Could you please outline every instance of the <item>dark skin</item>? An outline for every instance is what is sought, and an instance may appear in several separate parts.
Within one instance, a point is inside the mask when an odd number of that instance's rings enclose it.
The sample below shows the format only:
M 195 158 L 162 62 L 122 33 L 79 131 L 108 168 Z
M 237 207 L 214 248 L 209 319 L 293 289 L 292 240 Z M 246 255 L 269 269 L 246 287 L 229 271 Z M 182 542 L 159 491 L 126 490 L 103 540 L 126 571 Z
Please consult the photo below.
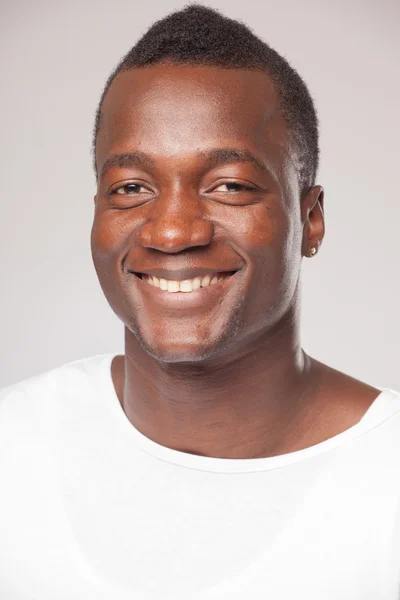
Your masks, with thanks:
M 96 151 L 98 182 L 91 242 L 95 267 L 107 300 L 125 326 L 125 355 L 113 359 L 112 376 L 116 392 L 126 416 L 142 434 L 162 445 L 188 453 L 221 458 L 253 458 L 279 455 L 308 447 L 334 436 L 357 423 L 381 391 L 335 370 L 308 356 L 301 348 L 299 333 L 300 268 L 311 247 L 319 248 L 325 234 L 322 186 L 316 185 L 302 193 L 298 176 L 299 159 L 280 108 L 278 95 L 269 77 L 263 72 L 164 63 L 119 74 L 105 97 Z M 211 297 L 198 290 L 195 304 L 170 304 L 163 294 L 134 273 L 169 273 L 176 269 L 236 272 Z M 259 161 L 239 160 L 233 155 L 210 163 L 210 150 L 232 148 L 250 151 Z M 147 154 L 147 162 L 127 158 L 108 161 L 112 156 L 138 152 Z

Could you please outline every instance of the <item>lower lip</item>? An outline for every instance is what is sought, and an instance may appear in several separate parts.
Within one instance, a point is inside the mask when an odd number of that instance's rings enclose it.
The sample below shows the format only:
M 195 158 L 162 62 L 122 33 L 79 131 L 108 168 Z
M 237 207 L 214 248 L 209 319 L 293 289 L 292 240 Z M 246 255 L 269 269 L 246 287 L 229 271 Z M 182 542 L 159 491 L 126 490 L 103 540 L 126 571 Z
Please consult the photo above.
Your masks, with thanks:
M 151 284 L 132 273 L 135 283 L 142 292 L 146 294 L 150 301 L 154 302 L 161 306 L 180 309 L 202 307 L 211 305 L 223 297 L 228 291 L 236 279 L 237 272 L 227 277 L 218 282 L 191 292 L 168 292 Z

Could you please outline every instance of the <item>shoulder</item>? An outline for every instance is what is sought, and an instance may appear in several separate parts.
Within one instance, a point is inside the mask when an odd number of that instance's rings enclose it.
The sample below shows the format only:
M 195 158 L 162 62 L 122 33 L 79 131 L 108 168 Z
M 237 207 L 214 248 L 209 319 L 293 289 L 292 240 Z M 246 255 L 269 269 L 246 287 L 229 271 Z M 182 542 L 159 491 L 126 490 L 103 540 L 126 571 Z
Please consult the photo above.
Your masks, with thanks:
M 40 373 L 0 389 L 0 423 L 13 415 L 21 419 L 33 412 L 45 414 L 53 409 L 59 398 L 73 395 L 82 390 L 89 385 L 99 372 L 103 364 L 105 365 L 115 354 L 101 354 L 80 359 L 63 364 L 45 372 Z
M 340 415 L 345 415 L 348 419 L 358 421 L 366 412 L 384 390 L 388 391 L 389 387 L 379 386 L 374 386 L 320 362 L 313 358 L 312 361 L 312 367 L 315 374 L 317 394 L 324 408 L 328 408 L 332 413 L 336 412 Z M 400 394 L 394 390 L 390 390 L 395 394 Z
M 370 430 L 373 437 L 392 432 L 393 436 L 400 441 L 399 433 L 400 427 L 400 393 L 388 387 L 371 385 L 332 368 L 312 358 L 312 366 L 315 377 L 314 393 L 310 395 L 311 400 L 306 423 L 313 436 L 318 434 L 318 439 L 328 439 L 346 431 L 356 426 L 366 434 Z M 376 430 L 376 434 L 372 434 L 372 430 Z

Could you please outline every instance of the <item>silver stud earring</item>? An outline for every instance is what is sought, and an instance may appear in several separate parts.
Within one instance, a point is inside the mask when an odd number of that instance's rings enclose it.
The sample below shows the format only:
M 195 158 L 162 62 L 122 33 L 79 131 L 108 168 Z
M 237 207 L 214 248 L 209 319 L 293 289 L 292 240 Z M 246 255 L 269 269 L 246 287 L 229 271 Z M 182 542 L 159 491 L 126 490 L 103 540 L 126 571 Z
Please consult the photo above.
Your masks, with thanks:
M 316 247 L 311 247 L 310 251 L 310 255 L 311 257 L 315 255 L 317 251 Z

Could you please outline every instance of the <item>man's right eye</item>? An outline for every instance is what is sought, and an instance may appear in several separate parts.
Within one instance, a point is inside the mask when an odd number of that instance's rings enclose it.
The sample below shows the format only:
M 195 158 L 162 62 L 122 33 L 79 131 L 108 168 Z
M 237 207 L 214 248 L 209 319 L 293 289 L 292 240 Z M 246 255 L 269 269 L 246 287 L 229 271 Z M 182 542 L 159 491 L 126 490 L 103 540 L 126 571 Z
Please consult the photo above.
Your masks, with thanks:
M 146 189 L 142 185 L 133 183 L 128 183 L 113 190 L 112 193 L 115 193 L 121 195 L 135 195 L 138 193 L 137 188 L 142 188 Z

